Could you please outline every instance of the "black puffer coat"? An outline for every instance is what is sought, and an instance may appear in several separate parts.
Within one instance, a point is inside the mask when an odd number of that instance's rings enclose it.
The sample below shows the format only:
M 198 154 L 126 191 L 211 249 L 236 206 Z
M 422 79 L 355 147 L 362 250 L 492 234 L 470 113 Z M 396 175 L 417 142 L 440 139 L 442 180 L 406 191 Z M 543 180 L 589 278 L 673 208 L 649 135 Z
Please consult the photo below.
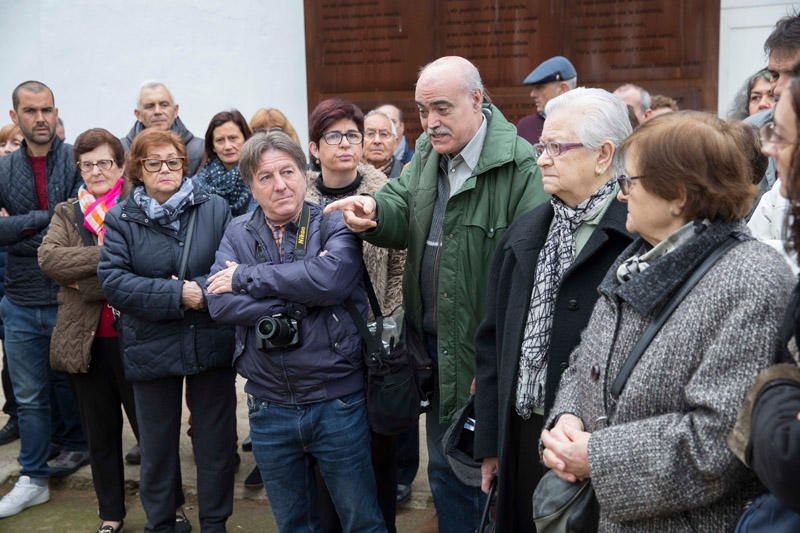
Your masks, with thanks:
M 56 205 L 76 195 L 82 181 L 73 160 L 72 146 L 55 137 L 46 158 L 48 210 L 39 209 L 33 172 L 27 150 L 26 142 L 15 152 L 0 159 L 0 208 L 5 208 L 9 212 L 9 217 L 0 217 L 0 245 L 8 245 L 5 275 L 5 294 L 15 304 L 26 306 L 55 305 L 59 286 L 39 270 L 37 251 L 46 232 Z
M 107 301 L 122 313 L 122 339 L 126 379 L 133 381 L 144 381 L 171 376 L 193 375 L 208 369 L 231 366 L 234 347 L 234 327 L 217 325 L 206 311 L 187 310 L 181 304 L 182 282 L 170 278 L 177 275 L 191 210 L 197 209 L 196 226 L 189 256 L 186 279 L 194 280 L 204 289 L 216 251 L 230 218 L 229 206 L 221 197 L 208 194 L 195 186 L 193 204 L 180 216 L 180 230 L 177 235 L 148 218 L 131 197 L 113 208 L 105 218 L 106 232 L 98 272 Z

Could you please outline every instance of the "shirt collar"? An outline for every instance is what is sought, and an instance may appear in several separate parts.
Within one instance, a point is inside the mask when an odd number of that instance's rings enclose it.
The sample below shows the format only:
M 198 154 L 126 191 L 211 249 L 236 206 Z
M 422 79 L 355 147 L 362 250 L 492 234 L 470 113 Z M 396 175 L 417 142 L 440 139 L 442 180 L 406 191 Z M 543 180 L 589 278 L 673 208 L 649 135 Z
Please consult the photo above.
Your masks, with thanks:
M 478 163 L 482 150 L 488 127 L 488 122 L 486 116 L 482 114 L 482 121 L 481 125 L 473 137 L 456 156 L 452 158 L 452 164 L 455 165 L 462 161 L 469 167 L 470 171 L 474 171 Z

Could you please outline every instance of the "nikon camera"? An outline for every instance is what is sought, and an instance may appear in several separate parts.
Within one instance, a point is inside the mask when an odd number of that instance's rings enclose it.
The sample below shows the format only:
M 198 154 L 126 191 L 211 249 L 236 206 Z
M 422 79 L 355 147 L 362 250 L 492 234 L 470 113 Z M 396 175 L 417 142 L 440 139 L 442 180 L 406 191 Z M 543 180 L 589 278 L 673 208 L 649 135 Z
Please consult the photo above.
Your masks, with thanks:
M 279 349 L 286 349 L 295 347 L 301 344 L 300 327 L 300 321 L 282 313 L 260 318 L 257 322 L 255 328 L 255 334 L 258 348 L 262 351 L 267 351 Z

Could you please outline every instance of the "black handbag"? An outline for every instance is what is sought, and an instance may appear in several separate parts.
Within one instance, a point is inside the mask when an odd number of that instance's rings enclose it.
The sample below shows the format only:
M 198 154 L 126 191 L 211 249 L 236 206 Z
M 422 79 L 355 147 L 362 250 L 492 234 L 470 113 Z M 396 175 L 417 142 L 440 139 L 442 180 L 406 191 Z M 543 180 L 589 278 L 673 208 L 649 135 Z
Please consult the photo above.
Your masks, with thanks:
M 573 484 L 559 478 L 549 469 L 538 483 L 533 495 L 533 517 L 538 533 L 580 533 L 597 531 L 599 526 L 599 506 L 590 478 Z M 643 354 L 659 331 L 685 297 L 723 255 L 741 241 L 732 235 L 709 254 L 681 287 L 663 306 L 633 348 L 623 364 L 609 391 L 609 395 L 613 402 L 611 406 L 605 405 L 607 419 L 614 411 L 618 400 L 630 375 Z
M 373 325 L 374 335 L 351 299 L 344 305 L 363 339 L 365 350 L 364 358 L 366 369 L 366 405 L 371 430 L 378 434 L 390 436 L 397 435 L 418 424 L 419 415 L 429 410 L 432 391 L 432 362 L 421 342 L 408 329 L 401 305 L 390 317 L 384 317 L 365 266 L 362 260 L 363 280 L 375 321 Z M 383 341 L 386 318 L 393 318 L 397 332 L 387 341 Z

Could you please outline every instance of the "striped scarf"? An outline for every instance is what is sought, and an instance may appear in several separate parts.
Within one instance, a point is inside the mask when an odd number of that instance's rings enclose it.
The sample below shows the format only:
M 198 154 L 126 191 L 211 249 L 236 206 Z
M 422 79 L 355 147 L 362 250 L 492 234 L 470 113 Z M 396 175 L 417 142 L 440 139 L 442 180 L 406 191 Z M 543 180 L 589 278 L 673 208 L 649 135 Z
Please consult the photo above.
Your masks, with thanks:
M 113 187 L 99 198 L 97 198 L 88 191 L 85 185 L 81 185 L 78 191 L 78 199 L 81 210 L 84 216 L 84 226 L 98 237 L 98 243 L 102 246 L 105 232 L 104 224 L 104 220 L 107 213 L 112 207 L 118 203 L 124 178 L 120 178 Z

